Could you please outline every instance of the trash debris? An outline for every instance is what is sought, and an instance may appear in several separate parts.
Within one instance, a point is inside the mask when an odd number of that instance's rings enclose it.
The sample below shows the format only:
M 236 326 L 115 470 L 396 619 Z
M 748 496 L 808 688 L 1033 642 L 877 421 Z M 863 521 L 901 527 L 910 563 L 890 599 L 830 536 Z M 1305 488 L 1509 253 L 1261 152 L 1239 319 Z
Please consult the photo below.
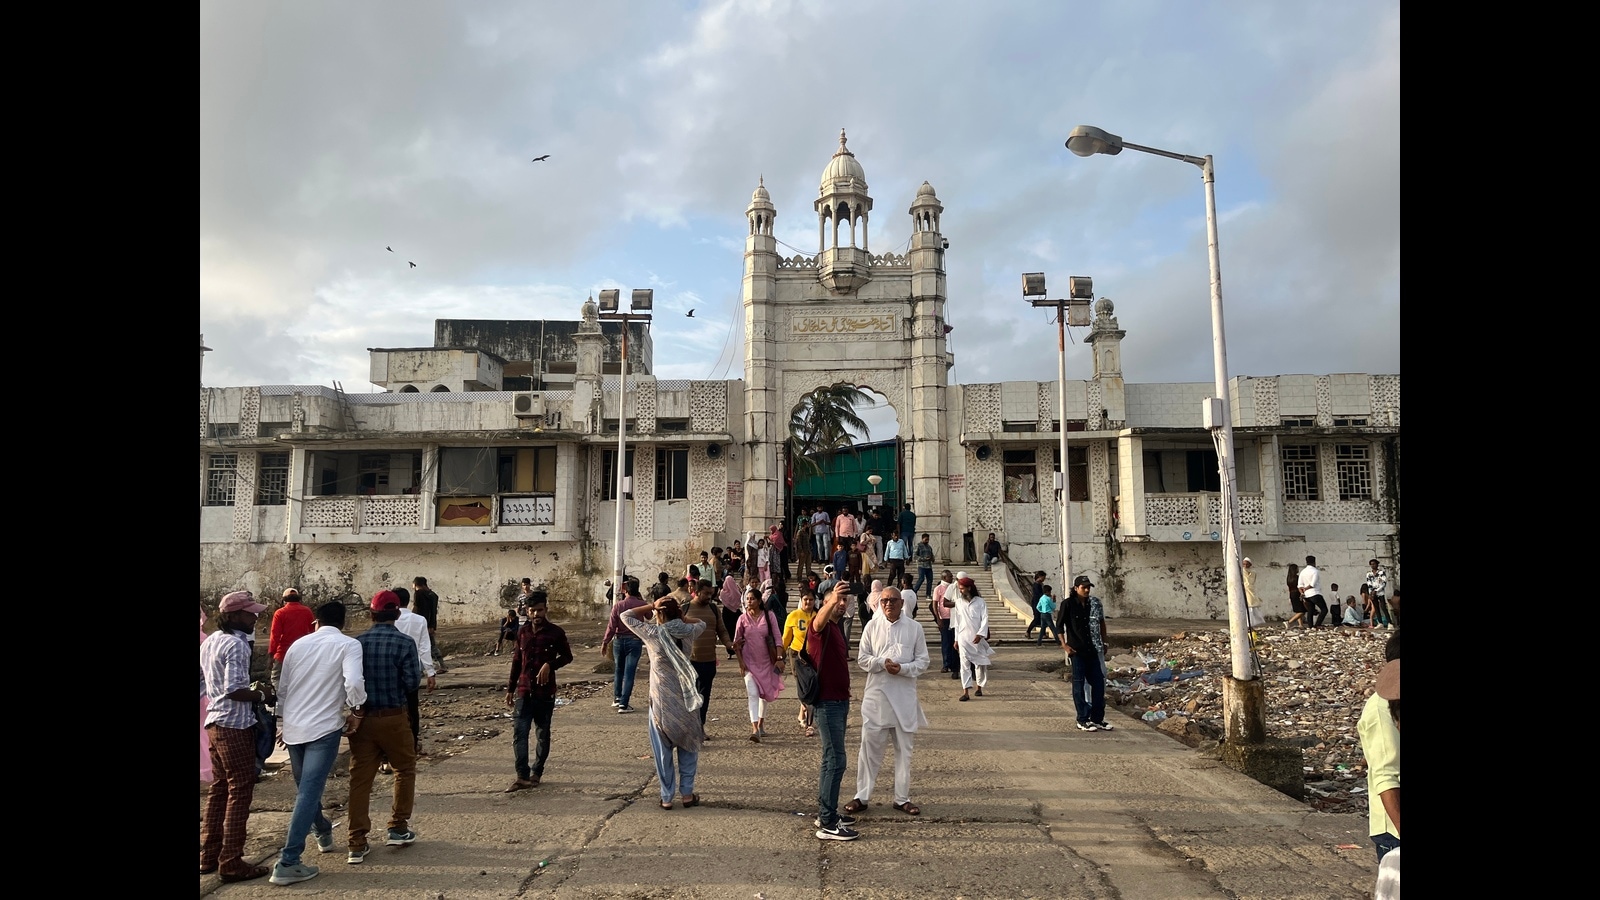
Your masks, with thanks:
M 1163 710 L 1152 710 L 1144 713 L 1141 717 L 1144 721 L 1151 722 L 1158 722 L 1168 718 L 1168 713 Z
M 554 706 L 557 707 L 568 705 L 572 702 L 570 699 L 557 697 L 554 701 Z
M 1175 677 L 1174 671 L 1169 665 L 1156 671 L 1142 675 L 1138 680 L 1144 684 L 1151 685 L 1168 683 L 1173 681 Z

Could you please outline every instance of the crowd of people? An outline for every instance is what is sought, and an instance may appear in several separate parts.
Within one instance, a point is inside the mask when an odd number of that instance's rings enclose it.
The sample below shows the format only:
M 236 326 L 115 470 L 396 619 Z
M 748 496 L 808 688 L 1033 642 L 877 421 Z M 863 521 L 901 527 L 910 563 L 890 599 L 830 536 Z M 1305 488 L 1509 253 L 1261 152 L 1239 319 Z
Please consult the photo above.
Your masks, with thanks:
M 915 817 L 922 810 L 911 798 L 911 757 L 916 735 L 928 723 L 918 698 L 918 679 L 932 664 L 923 628 L 915 619 L 923 589 L 939 632 L 941 673 L 961 682 L 960 702 L 983 696 L 993 655 L 987 604 L 967 573 L 944 570 L 934 581 L 927 534 L 912 551 L 904 532 L 889 532 L 883 556 L 891 575 L 866 587 L 847 556 L 874 536 L 830 519 L 833 561 L 795 581 L 799 603 L 787 611 L 790 543 L 780 522 L 749 550 L 712 548 L 676 578 L 662 571 L 645 595 L 632 575 L 618 584 L 599 652 L 613 661 L 612 705 L 618 714 L 631 714 L 637 666 L 646 653 L 650 661 L 646 730 L 664 811 L 701 805 L 695 785 L 720 650 L 737 663 L 745 692 L 752 743 L 767 736 L 767 705 L 784 692 L 788 674 L 801 695 L 796 724 L 820 744 L 815 838 L 845 842 L 858 838 L 856 814 L 869 809 L 884 755 L 893 748 L 893 809 Z M 438 597 L 419 576 L 411 586 L 378 590 L 367 603 L 373 626 L 354 639 L 343 634 L 348 608 L 338 600 L 309 609 L 292 588 L 285 591 L 269 631 L 270 675 L 252 682 L 249 658 L 257 620 L 268 609 L 248 591 L 229 592 L 219 604 L 216 629 L 201 642 L 202 779 L 213 782 L 203 812 L 200 873 L 218 872 L 225 883 L 265 877 L 282 886 L 314 878 L 319 869 L 302 861 L 308 838 L 321 854 L 335 851 L 332 826 L 322 814 L 322 793 L 343 738 L 351 753 L 347 864 L 360 864 L 371 850 L 371 791 L 378 774 L 393 776 L 392 806 L 382 842 L 405 847 L 418 837 L 410 825 L 420 743 L 418 699 L 444 667 L 435 642 Z M 574 660 L 564 629 L 549 620 L 549 595 L 524 577 L 513 608 L 499 624 L 494 656 L 511 647 L 505 702 L 513 715 L 513 779 L 507 793 L 539 787 L 549 755 L 558 671 Z M 1052 634 L 1069 661 L 1077 729 L 1088 732 L 1113 730 L 1105 715 L 1107 642 L 1104 607 L 1088 575 L 1079 575 L 1059 600 L 1042 570 L 1033 574 L 1031 636 Z M 1368 755 L 1374 841 L 1381 861 L 1398 850 L 1398 639 L 1390 639 L 1388 667 L 1362 717 L 1361 738 Z M 251 865 L 241 857 L 253 788 L 271 744 L 263 732 L 287 748 L 298 791 L 285 845 L 273 867 Z M 839 805 L 852 684 L 848 646 L 856 619 L 862 628 L 855 663 L 866 678 L 860 694 L 861 733 L 855 796 Z M 1362 585 L 1362 627 L 1398 625 L 1398 591 L 1374 558 Z M 1287 577 L 1298 612 L 1323 606 L 1315 557 Z M 1245 584 L 1254 626 L 1259 605 L 1252 562 L 1244 559 Z M 916 581 L 894 562 L 916 560 Z

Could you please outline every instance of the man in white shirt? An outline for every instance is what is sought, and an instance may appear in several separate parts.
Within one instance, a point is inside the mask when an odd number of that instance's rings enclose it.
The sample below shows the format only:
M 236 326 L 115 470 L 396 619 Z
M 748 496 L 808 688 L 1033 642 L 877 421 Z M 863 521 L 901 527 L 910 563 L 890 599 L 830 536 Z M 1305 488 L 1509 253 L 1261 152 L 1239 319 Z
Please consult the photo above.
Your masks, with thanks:
M 1320 592 L 1320 574 L 1316 566 L 1316 557 L 1308 555 L 1305 559 L 1306 563 L 1299 576 L 1298 587 L 1307 607 L 1307 618 L 1311 627 L 1320 627 L 1328 614 L 1328 607 Z
M 881 613 L 863 628 L 858 649 L 858 666 L 868 674 L 861 701 L 862 731 L 855 798 L 843 810 L 851 814 L 868 808 L 876 780 L 889 741 L 895 746 L 894 808 L 913 816 L 920 814 L 920 808 L 909 799 L 910 766 L 914 735 L 927 721 L 917 696 L 916 678 L 930 665 L 924 629 L 902 613 L 906 601 L 898 588 L 885 587 L 879 599 Z
M 913 587 L 911 575 L 903 575 L 899 585 L 904 605 L 903 613 L 909 618 L 914 620 L 916 616 L 918 594 Z
M 355 732 L 361 718 L 353 712 L 366 701 L 361 643 L 341 633 L 347 613 L 343 604 L 335 600 L 316 609 L 317 629 L 291 645 L 283 660 L 278 709 L 281 738 L 290 752 L 291 769 L 299 787 L 285 845 L 269 881 L 283 886 L 316 877 L 319 868 L 300 863 L 307 835 L 314 835 L 319 852 L 326 853 L 334 851 L 332 825 L 322 812 L 322 798 L 326 781 L 335 763 L 342 735 Z
M 813 537 L 813 557 L 815 561 L 824 562 L 830 558 L 831 530 L 832 521 L 824 507 L 819 505 L 811 518 Z
M 433 660 L 431 641 L 427 626 L 427 619 L 409 610 L 410 598 L 409 591 L 403 588 L 393 588 L 400 602 L 400 618 L 394 623 L 397 630 L 411 638 L 417 645 L 420 665 L 429 693 L 434 692 L 436 669 Z M 408 717 L 415 740 L 418 755 L 424 755 L 420 741 L 420 707 L 417 687 L 411 687 L 407 697 Z M 386 768 L 379 769 L 387 774 Z

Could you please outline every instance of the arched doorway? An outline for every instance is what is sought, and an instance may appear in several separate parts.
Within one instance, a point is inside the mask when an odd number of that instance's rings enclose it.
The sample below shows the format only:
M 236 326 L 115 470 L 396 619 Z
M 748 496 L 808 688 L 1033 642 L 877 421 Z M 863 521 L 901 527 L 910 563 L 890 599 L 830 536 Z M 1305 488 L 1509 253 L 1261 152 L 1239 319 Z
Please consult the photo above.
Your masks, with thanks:
M 842 382 L 819 387 L 801 396 L 788 413 L 788 435 L 784 445 L 785 470 L 783 504 L 793 534 L 801 538 L 796 544 L 797 556 L 803 567 L 815 555 L 809 529 L 819 512 L 834 520 L 841 514 L 851 514 L 880 535 L 888 533 L 906 487 L 898 412 L 888 397 L 868 387 Z

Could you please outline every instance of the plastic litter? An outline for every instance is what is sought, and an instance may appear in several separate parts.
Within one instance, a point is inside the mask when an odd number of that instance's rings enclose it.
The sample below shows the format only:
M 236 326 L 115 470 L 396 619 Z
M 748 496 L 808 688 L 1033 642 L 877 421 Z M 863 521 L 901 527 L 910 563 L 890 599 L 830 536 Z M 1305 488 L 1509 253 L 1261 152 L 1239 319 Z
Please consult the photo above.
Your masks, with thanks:
M 1163 710 L 1152 710 L 1144 713 L 1141 717 L 1144 721 L 1151 722 L 1158 722 L 1164 720 L 1168 717 L 1168 713 Z
M 1173 681 L 1175 677 L 1175 672 L 1169 665 L 1159 670 L 1141 675 L 1139 679 L 1143 684 L 1158 684 L 1167 683 Z
M 1176 676 L 1176 681 L 1181 681 L 1203 676 L 1207 673 L 1202 669 L 1194 669 L 1182 673 Z

